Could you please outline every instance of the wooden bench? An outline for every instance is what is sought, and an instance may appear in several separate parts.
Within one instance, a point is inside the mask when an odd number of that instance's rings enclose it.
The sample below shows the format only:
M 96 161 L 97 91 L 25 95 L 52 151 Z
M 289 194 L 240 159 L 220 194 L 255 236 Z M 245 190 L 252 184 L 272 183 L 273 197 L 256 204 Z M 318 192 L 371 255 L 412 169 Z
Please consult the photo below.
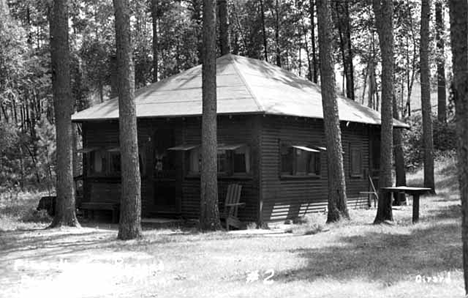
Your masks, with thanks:
M 112 222 L 114 223 L 118 223 L 119 221 L 120 204 L 119 203 L 97 202 L 83 202 L 80 207 L 84 212 L 85 217 L 88 217 L 88 215 L 91 215 L 90 219 L 94 218 L 94 213 L 96 210 L 103 211 L 101 210 L 107 211 L 111 211 L 112 213 Z
M 384 195 L 386 201 L 387 199 L 387 202 L 391 201 L 391 193 L 395 193 L 399 194 L 402 193 L 406 193 L 413 196 L 413 209 L 412 222 L 416 224 L 419 220 L 419 201 L 420 195 L 430 192 L 431 190 L 430 188 L 420 187 L 415 187 L 399 186 L 397 187 L 386 187 L 382 188 Z

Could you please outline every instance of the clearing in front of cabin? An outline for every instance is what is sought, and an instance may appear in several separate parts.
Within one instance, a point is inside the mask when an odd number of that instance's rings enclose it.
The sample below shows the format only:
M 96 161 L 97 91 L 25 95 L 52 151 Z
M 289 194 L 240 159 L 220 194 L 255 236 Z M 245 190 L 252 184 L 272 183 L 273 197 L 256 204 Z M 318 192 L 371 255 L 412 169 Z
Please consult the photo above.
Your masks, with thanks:
M 33 195 L 20 195 L 14 199 L 1 198 L 0 207 L 0 297 L 255 297 L 464 297 L 463 286 L 460 201 L 453 160 L 445 159 L 437 163 L 437 196 L 421 198 L 420 223 L 411 224 L 412 205 L 395 207 L 394 211 L 395 225 L 372 225 L 376 210 L 351 210 L 351 220 L 324 226 L 325 215 L 313 214 L 298 225 L 286 225 L 263 232 L 259 231 L 202 233 L 190 228 L 146 229 L 142 240 L 124 242 L 116 240 L 116 225 L 90 224 L 80 229 L 43 230 L 47 225 L 47 216 L 30 210 L 37 201 Z M 409 184 L 421 185 L 422 173 L 410 175 Z

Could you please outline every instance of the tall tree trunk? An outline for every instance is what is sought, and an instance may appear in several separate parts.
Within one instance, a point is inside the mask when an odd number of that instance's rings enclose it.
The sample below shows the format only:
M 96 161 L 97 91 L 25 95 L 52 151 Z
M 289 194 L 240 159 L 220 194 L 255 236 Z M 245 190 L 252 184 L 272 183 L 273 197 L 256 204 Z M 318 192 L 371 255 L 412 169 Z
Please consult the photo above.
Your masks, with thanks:
M 218 6 L 219 22 L 219 31 L 221 55 L 223 56 L 229 54 L 230 52 L 229 30 L 228 17 L 227 0 L 218 0 L 217 2 Z
M 394 157 L 396 177 L 396 186 L 406 186 L 406 177 L 404 156 L 402 134 L 401 129 L 394 129 L 393 132 L 394 153 Z M 400 119 L 400 114 L 398 110 L 397 99 L 395 95 L 393 102 L 393 118 Z M 400 205 L 402 198 L 399 193 L 395 195 L 396 200 L 395 201 L 395 205 Z
M 200 24 L 202 21 L 202 0 L 191 0 L 192 8 L 192 13 L 191 18 L 196 24 Z M 202 34 L 197 26 L 196 34 L 196 38 L 198 42 L 197 45 L 197 52 L 198 60 L 202 62 L 203 49 L 202 38 Z M 178 61 L 177 65 L 179 68 L 180 64 Z M 178 5 L 181 5 L 180 1 Z
M 315 2 L 314 0 L 310 0 L 310 12 L 311 32 L 312 53 L 313 69 L 313 82 L 317 84 L 318 82 L 318 75 L 319 67 L 317 59 L 316 47 L 315 36 L 315 15 L 314 10 L 315 12 L 314 6 L 315 8 Z
M 260 0 L 261 15 L 262 29 L 263 41 L 264 51 L 265 61 L 268 62 L 268 47 L 266 31 L 265 20 L 265 15 L 264 0 Z
M 382 89 L 381 112 L 381 155 L 379 183 L 380 192 L 377 213 L 374 223 L 378 224 L 384 221 L 393 221 L 393 217 L 391 205 L 391 200 L 386 200 L 381 189 L 384 187 L 388 187 L 392 186 L 392 176 L 391 172 L 392 168 L 393 126 L 393 109 L 394 88 L 393 84 L 394 80 L 394 62 L 393 17 L 394 8 L 392 0 L 373 0 L 373 6 L 378 34 L 382 58 Z
M 345 96 L 355 101 L 354 92 L 354 80 L 352 56 L 351 39 L 350 19 L 349 14 L 348 2 L 344 2 L 335 2 L 335 7 L 337 18 L 338 29 L 340 40 L 340 47 L 342 55 L 344 73 L 346 80 L 346 92 Z
M 355 100 L 354 85 L 354 76 L 353 53 L 352 49 L 351 30 L 351 22 L 349 12 L 349 5 L 347 1 L 346 0 L 344 4 L 345 9 L 346 23 L 346 28 L 345 35 L 346 39 L 347 57 L 348 61 L 347 62 L 348 69 L 347 92 L 347 97 L 353 100 L 354 101 Z
M 109 58 L 110 81 L 110 98 L 115 98 L 119 96 L 118 89 L 120 82 L 118 64 L 117 58 L 115 55 L 111 55 Z M 100 90 L 102 93 L 101 98 L 101 102 L 103 102 L 103 88 Z M 103 87 L 102 84 L 100 84 L 100 87 Z
M 129 0 L 113 0 L 115 15 L 116 45 L 117 51 L 118 78 L 119 82 L 118 86 L 119 114 L 119 134 L 121 158 L 121 182 L 120 217 L 118 239 L 125 240 L 139 238 L 142 236 L 141 229 L 141 180 L 139 166 L 139 157 L 137 133 L 137 125 L 136 110 L 134 98 L 134 90 L 135 86 L 130 24 L 130 13 Z
M 68 33 L 68 4 L 66 0 L 55 0 L 51 11 L 50 24 L 50 34 L 52 77 L 52 83 L 54 103 L 56 135 L 56 160 L 57 158 L 56 173 L 57 178 L 56 185 L 56 213 L 53 221 L 50 226 L 52 228 L 63 226 L 70 226 L 79 227 L 79 223 L 76 217 L 75 196 L 73 178 L 73 166 L 72 153 L 73 133 L 71 119 L 73 108 L 72 94 L 70 84 L 70 65 Z
M 321 80 L 322 100 L 326 140 L 327 146 L 328 168 L 328 213 L 327 222 L 334 222 L 344 218 L 349 218 L 347 203 L 345 179 L 344 173 L 341 134 L 335 88 L 336 83 L 334 69 L 332 43 L 333 38 L 332 33 L 331 9 L 329 0 L 317 0 L 318 30 L 319 35 Z
M 210 230 L 220 230 L 221 226 L 219 218 L 218 199 L 217 166 L 217 102 L 216 77 L 216 0 L 203 0 L 203 44 L 202 67 L 202 96 L 203 100 L 202 131 L 202 156 L 201 179 L 201 204 L 200 221 L 201 229 L 205 231 Z
M 283 66 L 282 65 L 281 57 L 280 38 L 280 15 L 279 0 L 276 0 L 275 11 L 275 32 L 276 60 L 276 65 L 279 67 Z
M 308 31 L 304 23 L 304 21 L 302 18 L 302 31 L 304 34 L 304 43 L 306 54 L 308 71 L 307 78 L 310 81 L 314 80 L 313 79 L 313 67 L 311 59 L 311 55 L 307 39 L 307 31 Z M 299 54 L 301 51 L 301 49 L 299 49 Z
M 158 25 L 158 4 L 159 0 L 151 0 L 151 6 L 152 26 L 153 36 L 152 40 L 153 60 L 152 65 L 153 63 L 153 77 L 152 81 L 157 83 L 158 79 L 158 70 L 159 72 L 158 65 L 159 56 Z
M 467 38 L 468 26 L 468 4 L 466 0 L 449 0 L 450 16 L 450 30 L 452 54 L 453 76 L 452 88 L 456 111 L 456 120 L 458 163 L 458 177 L 462 210 L 462 231 L 463 253 L 463 264 L 465 292 L 468 296 L 468 42 Z
M 409 20 L 413 51 L 411 60 L 410 61 L 409 43 L 410 45 L 409 39 L 407 34 L 406 39 L 406 57 L 407 65 L 411 65 L 411 67 L 407 67 L 407 72 L 406 70 L 407 78 L 407 100 L 404 111 L 403 116 L 404 117 L 408 116 L 409 118 L 411 115 L 411 98 L 412 90 L 415 78 L 417 63 L 418 48 L 417 41 L 415 37 L 416 33 L 414 27 L 412 19 L 412 12 L 411 5 L 407 5 L 407 16 Z
M 422 115 L 424 154 L 424 186 L 430 188 L 434 194 L 435 193 L 434 170 L 434 149 L 433 140 L 432 117 L 431 109 L 430 86 L 429 52 L 429 30 L 430 8 L 430 0 L 422 0 L 421 13 L 421 26 L 420 57 L 421 79 L 421 93 Z
M 436 59 L 437 63 L 438 101 L 438 121 L 445 123 L 447 119 L 446 114 L 446 90 L 445 67 L 445 51 L 444 30 L 443 11 L 443 7 L 444 3 L 440 0 L 436 0 L 435 7 L 435 19 L 436 35 L 437 55 Z

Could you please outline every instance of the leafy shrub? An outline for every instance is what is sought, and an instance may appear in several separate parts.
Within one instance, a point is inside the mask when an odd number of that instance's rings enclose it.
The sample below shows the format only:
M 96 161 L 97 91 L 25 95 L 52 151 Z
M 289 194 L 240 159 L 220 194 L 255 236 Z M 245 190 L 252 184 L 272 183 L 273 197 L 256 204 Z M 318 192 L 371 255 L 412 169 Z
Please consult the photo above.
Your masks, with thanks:
M 36 209 L 38 203 L 41 196 L 40 193 L 29 192 L 27 193 L 18 193 L 14 196 L 6 196 L 4 195 L 0 196 L 0 215 L 3 217 L 7 217 L 15 221 L 23 222 L 42 223 L 50 222 L 52 218 L 48 215 L 46 210 L 42 210 L 38 211 Z
M 422 166 L 424 157 L 424 145 L 422 123 L 422 118 L 420 114 L 411 117 L 407 122 L 410 126 L 410 130 L 403 131 L 404 142 L 405 164 L 408 170 L 414 170 Z M 445 123 L 439 121 L 433 116 L 433 130 L 434 152 L 435 158 L 446 153 L 444 152 L 452 152 L 456 147 L 456 132 L 455 123 L 452 121 Z

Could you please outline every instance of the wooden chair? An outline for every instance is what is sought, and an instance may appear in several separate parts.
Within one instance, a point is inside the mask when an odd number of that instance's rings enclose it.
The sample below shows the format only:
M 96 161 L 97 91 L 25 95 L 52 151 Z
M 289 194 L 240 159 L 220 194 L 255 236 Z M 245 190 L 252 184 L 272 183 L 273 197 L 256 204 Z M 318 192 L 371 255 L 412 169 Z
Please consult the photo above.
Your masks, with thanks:
M 369 183 L 369 191 L 364 191 L 360 192 L 360 195 L 367 195 L 368 197 L 368 206 L 371 207 L 372 207 L 371 202 L 371 198 L 373 195 L 374 199 L 374 207 L 378 206 L 377 205 L 378 197 L 378 192 L 377 192 L 371 177 L 369 176 L 368 175 Z
M 246 203 L 239 203 L 241 194 L 242 186 L 238 184 L 229 184 L 228 187 L 224 207 L 224 211 L 221 215 L 221 219 L 225 219 L 226 229 L 228 232 L 230 226 L 238 228 L 242 228 L 244 225 L 237 217 L 239 207 L 244 207 Z

